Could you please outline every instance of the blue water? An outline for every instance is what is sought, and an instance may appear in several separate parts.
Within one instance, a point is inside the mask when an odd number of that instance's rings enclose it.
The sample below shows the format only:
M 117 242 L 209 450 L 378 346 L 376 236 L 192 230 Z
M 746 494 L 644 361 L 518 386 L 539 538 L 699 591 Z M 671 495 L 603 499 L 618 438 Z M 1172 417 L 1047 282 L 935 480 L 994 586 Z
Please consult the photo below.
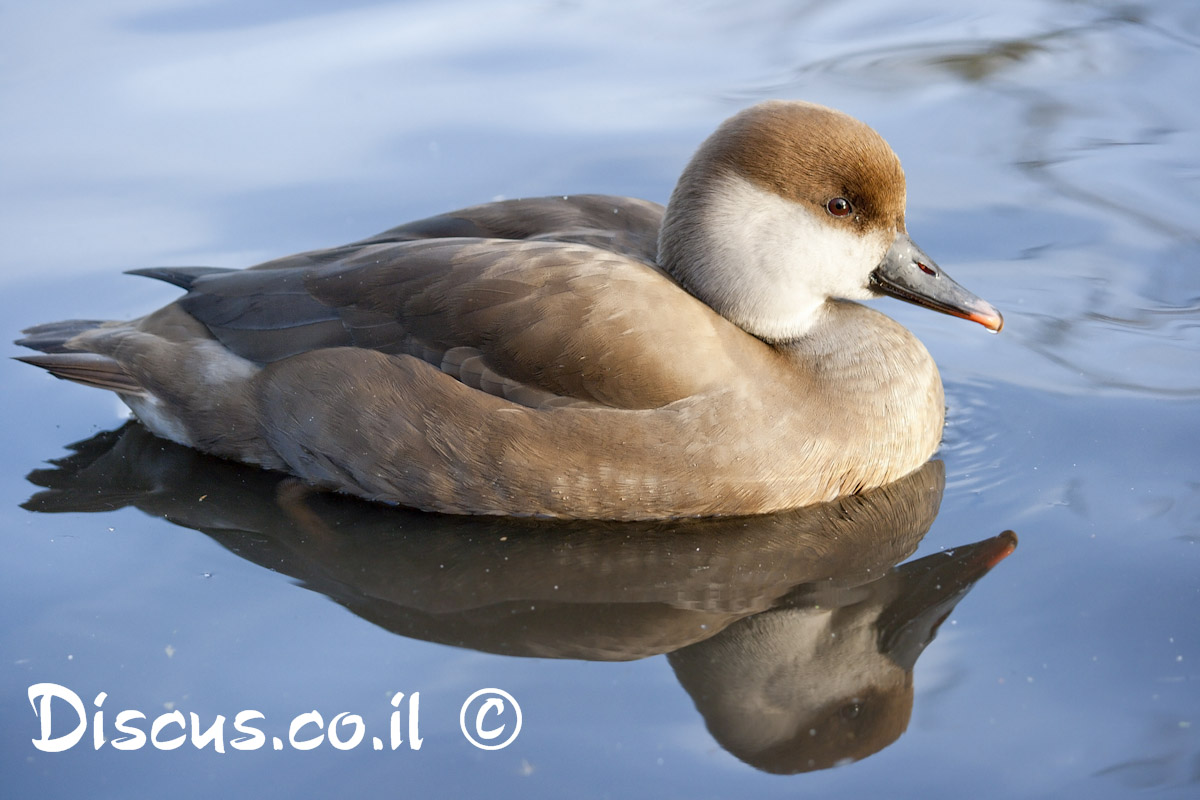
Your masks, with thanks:
M 407 220 L 495 198 L 600 191 L 664 201 L 694 146 L 726 116 L 760 98 L 802 98 L 836 106 L 874 125 L 902 156 L 909 182 L 909 232 L 955 278 L 1005 312 L 1001 335 L 889 300 L 878 306 L 916 332 L 937 358 L 947 390 L 947 433 L 938 459 L 904 494 L 748 526 L 622 531 L 469 524 L 307 495 L 275 477 L 199 458 L 128 430 L 116 399 L 5 361 L 0 583 L 0 775 L 12 797 L 240 796 L 777 797 L 885 794 L 930 797 L 1195 796 L 1200 789 L 1200 97 L 1200 8 L 1193 3 L 1015 2 L 990 10 L 968 4 L 612 3 L 354 2 L 255 3 L 103 0 L 25 4 L 0 10 L 0 314 L 12 339 L 27 325 L 64 318 L 132 318 L 173 299 L 173 288 L 118 273 L 161 263 L 242 267 L 274 256 L 355 240 Z M 225 715 L 224 755 L 206 747 L 116 749 L 114 719 L 127 708 L 147 716 L 196 713 L 203 729 Z M 28 688 L 44 682 L 75 693 L 90 717 L 103 691 L 103 745 L 94 746 L 94 724 L 65 752 L 43 752 Z M 774 729 L 761 684 L 788 709 L 834 708 L 829 726 L 782 749 L 792 775 L 774 775 L 737 745 Z M 505 689 L 522 707 L 521 733 L 504 749 L 479 750 L 459 730 L 462 702 L 483 688 Z M 288 738 L 289 721 L 310 711 L 359 714 L 366 734 L 358 747 L 298 749 Z M 264 745 L 237 751 L 232 721 L 241 710 L 260 710 Z M 899 684 L 877 704 L 851 686 L 865 663 Z M 839 618 L 847 651 L 806 645 L 827 613 Z M 1003 550 L 1010 528 L 1021 542 L 988 573 L 966 545 Z M 53 736 L 75 727 L 74 711 L 57 699 Z M 391 749 L 391 699 L 399 692 L 401 745 Z M 822 760 L 856 757 L 873 736 L 879 752 L 829 769 Z M 406 725 L 417 692 L 420 750 Z M 510 703 L 483 728 L 515 725 Z M 834 729 L 854 732 L 839 752 Z

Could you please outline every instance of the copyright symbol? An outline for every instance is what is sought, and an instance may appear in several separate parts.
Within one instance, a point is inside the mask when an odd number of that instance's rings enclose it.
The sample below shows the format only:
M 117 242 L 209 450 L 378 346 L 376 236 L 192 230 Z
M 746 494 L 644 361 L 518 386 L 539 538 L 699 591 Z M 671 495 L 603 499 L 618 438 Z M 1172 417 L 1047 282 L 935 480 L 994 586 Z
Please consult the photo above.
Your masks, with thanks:
M 472 693 L 463 704 L 460 713 L 460 727 L 464 735 L 475 747 L 486 750 L 497 750 L 506 747 L 514 741 L 520 732 L 522 724 L 522 713 L 519 705 L 509 692 L 494 688 L 485 688 Z M 507 732 L 507 738 L 502 738 Z

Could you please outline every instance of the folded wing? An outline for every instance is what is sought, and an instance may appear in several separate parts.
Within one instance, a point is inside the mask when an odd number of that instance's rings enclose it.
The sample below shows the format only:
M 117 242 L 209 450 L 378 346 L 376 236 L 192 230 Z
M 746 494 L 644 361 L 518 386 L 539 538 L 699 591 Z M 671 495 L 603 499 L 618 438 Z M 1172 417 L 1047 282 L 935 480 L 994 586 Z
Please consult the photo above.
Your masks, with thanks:
M 253 362 L 268 363 L 314 349 L 349 346 L 417 357 L 479 390 L 532 406 L 591 403 L 618 408 L 655 408 L 710 388 L 738 340 L 727 322 L 687 294 L 649 260 L 645 249 L 654 215 L 647 213 L 627 229 L 600 230 L 595 197 L 585 207 L 556 200 L 519 201 L 548 204 L 562 214 L 541 214 L 542 227 L 503 228 L 504 219 L 531 219 L 528 213 L 500 214 L 494 204 L 405 226 L 351 246 L 292 257 L 251 269 L 187 276 L 191 290 L 178 304 L 229 350 Z M 478 238 L 465 233 L 504 233 L 513 238 Z

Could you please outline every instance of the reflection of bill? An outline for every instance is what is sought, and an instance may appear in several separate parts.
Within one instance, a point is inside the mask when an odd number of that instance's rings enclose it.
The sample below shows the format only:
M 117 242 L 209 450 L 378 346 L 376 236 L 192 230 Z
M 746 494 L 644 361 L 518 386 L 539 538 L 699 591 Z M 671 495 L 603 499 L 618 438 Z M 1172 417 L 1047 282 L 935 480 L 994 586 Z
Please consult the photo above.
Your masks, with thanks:
M 429 515 L 311 491 L 288 477 L 215 459 L 160 440 L 135 424 L 72 446 L 76 453 L 28 476 L 45 488 L 24 505 L 36 511 L 108 511 L 128 505 L 204 532 L 236 554 L 293 577 L 381 627 L 405 636 L 509 655 L 596 660 L 628 660 L 666 653 L 715 738 L 734 754 L 757 767 L 782 773 L 818 769 L 873 754 L 903 733 L 912 711 L 912 666 L 954 604 L 1016 544 L 1012 533 L 895 567 L 915 550 L 937 515 L 944 479 L 941 462 L 932 462 L 893 484 L 805 509 L 761 517 L 640 523 L 571 522 Z M 468 730 L 487 746 L 512 734 L 514 725 L 495 704 L 464 711 Z
M 488 688 L 476 691 L 463 703 L 460 713 L 460 727 L 467 740 L 477 748 L 487 750 L 497 750 L 505 748 L 515 740 L 519 734 L 523 723 L 521 708 L 512 695 L 502 689 Z

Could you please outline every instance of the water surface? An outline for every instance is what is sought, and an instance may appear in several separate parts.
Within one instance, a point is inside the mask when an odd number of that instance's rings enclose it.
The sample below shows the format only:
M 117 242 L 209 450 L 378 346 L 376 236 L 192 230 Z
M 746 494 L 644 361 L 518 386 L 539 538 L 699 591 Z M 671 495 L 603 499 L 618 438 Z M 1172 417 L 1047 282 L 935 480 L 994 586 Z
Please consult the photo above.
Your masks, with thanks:
M 1200 779 L 1200 183 L 1200 9 L 1191 3 L 1015 2 L 993 12 L 955 4 L 713 2 L 682 12 L 675 4 L 404 2 L 235 3 L 112 1 L 27 4 L 0 11 L 1 304 L 10 331 L 56 318 L 137 316 L 176 296 L 173 288 L 118 273 L 155 264 L 247 265 L 277 255 L 354 240 L 406 220 L 495 198 L 592 191 L 665 199 L 694 146 L 727 115 L 763 97 L 803 98 L 836 106 L 876 126 L 902 157 L 909 180 L 909 232 L 958 280 L 1005 311 L 1002 335 L 888 300 L 878 306 L 918 333 L 939 362 L 947 392 L 947 432 L 937 463 L 886 491 L 756 524 L 577 528 L 440 519 L 309 494 L 277 477 L 194 456 L 127 427 L 114 399 L 7 361 L 1 502 L 2 771 L 12 796 L 207 796 L 237 792 L 375 796 L 702 797 L 893 794 L 953 797 L 1195 795 Z M 91 713 L 103 691 L 107 743 L 42 753 L 27 688 L 41 682 L 69 687 Z M 114 749 L 114 718 L 121 710 L 227 718 L 226 748 Z M 521 734 L 505 749 L 482 751 L 463 738 L 458 712 L 470 693 L 496 686 L 523 709 Z M 299 750 L 288 743 L 288 720 L 310 711 L 360 714 L 367 731 L 360 747 Z M 253 708 L 284 748 L 233 749 L 232 718 Z M 419 692 L 419 751 L 406 728 L 412 693 Z M 391 750 L 389 720 L 398 691 L 403 745 Z

